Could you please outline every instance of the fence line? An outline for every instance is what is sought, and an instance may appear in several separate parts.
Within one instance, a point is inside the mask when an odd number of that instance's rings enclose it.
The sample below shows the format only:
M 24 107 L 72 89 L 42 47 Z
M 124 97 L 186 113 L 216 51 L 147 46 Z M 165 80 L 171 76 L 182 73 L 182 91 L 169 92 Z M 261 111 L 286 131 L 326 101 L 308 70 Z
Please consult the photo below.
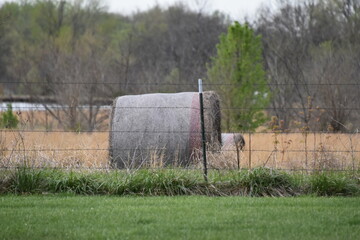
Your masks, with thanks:
M 335 110 L 339 108 L 329 107 L 318 107 L 318 106 L 313 108 L 305 107 L 277 107 L 255 108 L 233 107 L 224 107 L 220 109 L 224 110 Z M 61 106 L 50 106 L 53 104 L 44 104 L 40 103 L 38 104 L 42 106 L 14 107 L 13 106 L 13 110 L 20 110 L 33 109 L 37 110 L 39 107 L 43 107 L 45 105 L 50 109 L 57 109 L 61 110 L 66 109 L 87 109 L 91 107 L 102 107 L 106 109 L 110 109 L 112 105 L 97 105 L 95 104 L 91 106 L 65 106 L 67 105 Z M 171 106 L 167 107 L 113 107 L 116 109 L 188 109 L 199 110 L 199 108 L 193 107 L 182 107 Z M 359 112 L 360 108 L 354 107 L 349 108 L 343 107 L 339 109 L 348 111 L 355 110 Z M 0 109 L 8 109 L 8 107 L 6 106 L 0 106 Z M 38 110 L 40 111 L 44 111 L 47 109 L 42 109 L 44 110 Z M 204 109 L 209 109 L 205 107 L 204 107 Z
M 12 170 L 33 169 L 37 169 L 41 170 L 45 169 L 50 170 L 93 170 L 116 171 L 122 171 L 128 173 L 128 169 L 117 169 L 110 166 L 104 167 L 80 167 L 76 168 L 76 167 L 73 168 L 57 166 L 56 167 L 46 166 L 10 166 L 8 167 L 4 166 L 0 166 L 1 171 L 2 170 Z M 293 172 L 319 172 L 317 171 L 326 172 L 352 172 L 352 170 L 342 169 L 320 169 L 322 170 L 316 169 L 291 169 L 279 168 L 277 169 L 273 168 L 273 170 Z M 167 170 L 171 170 L 194 171 L 199 171 L 200 174 L 202 170 L 201 168 L 187 167 L 180 168 L 178 167 L 169 167 L 163 168 Z M 224 171 L 231 171 L 238 172 L 238 170 L 233 168 L 219 168 L 209 167 L 208 170 L 217 171 L 219 172 Z M 159 170 L 159 168 L 154 168 L 149 167 L 145 169 L 149 170 Z M 241 171 L 247 171 L 252 169 L 246 168 L 242 168 Z
M 201 131 L 143 131 L 138 131 L 116 130 L 51 130 L 21 129 L 0 129 L 0 132 L 9 133 L 67 133 L 80 134 L 85 133 L 83 134 L 98 133 L 108 133 L 112 132 L 119 133 L 134 133 L 155 134 L 160 134 L 158 133 L 167 134 L 193 134 L 197 134 L 201 135 Z M 301 130 L 274 130 L 268 129 L 268 131 L 260 132 L 246 131 L 242 131 L 238 133 L 245 134 L 284 134 L 282 135 L 291 134 L 325 134 L 340 135 L 344 134 L 349 135 L 360 135 L 360 131 L 337 132 L 325 131 Z M 205 132 L 206 134 L 210 134 L 212 132 Z M 222 133 L 227 133 L 226 131 Z M 234 132 L 229 132 L 232 133 Z
M 6 149 L 0 149 L 0 152 L 46 152 L 57 151 L 61 152 L 62 151 L 107 151 L 110 149 L 106 148 L 97 148 L 99 149 L 93 148 L 62 148 L 64 149 L 58 148 L 52 148 L 45 149 L 43 148 L 29 149 L 23 148 L 25 149 L 10 149 L 4 148 Z M 325 150 L 327 151 L 321 150 L 286 150 L 287 153 L 302 153 L 306 152 L 313 153 L 324 153 L 322 152 L 331 153 L 360 153 L 360 150 L 350 150 L 346 151 L 342 150 Z M 159 151 L 167 149 L 163 147 L 155 148 L 143 148 L 139 147 L 137 148 L 113 148 L 114 150 L 127 151 L 135 150 L 148 151 Z M 282 150 L 257 149 L 251 149 L 251 151 L 256 152 L 264 152 L 268 153 L 277 152 L 282 152 Z M 222 149 L 221 152 L 234 152 L 237 150 Z M 243 153 L 248 152 L 250 152 L 250 150 L 242 150 Z M 187 149 L 185 149 L 179 148 L 178 151 L 185 150 Z M 210 151 L 212 150 L 207 150 Z
M 8 81 L 3 81 L 5 82 L 0 82 L 0 84 L 18 84 L 41 85 L 115 85 L 138 86 L 193 86 L 195 87 L 199 84 L 195 83 L 164 83 L 160 82 L 148 83 L 141 82 L 143 83 L 130 82 L 132 83 L 120 82 L 22 82 L 16 81 L 12 82 Z M 253 86 L 360 86 L 360 83 L 272 83 L 258 84 L 254 83 Z M 243 84 L 233 83 L 204 83 L 203 86 L 240 86 Z
M 288 169 L 295 170 L 304 169 L 308 171 L 319 170 L 334 170 L 349 171 L 360 170 L 360 150 L 356 139 L 360 138 L 360 134 L 342 134 L 337 135 L 326 133 L 313 136 L 299 133 L 293 135 L 277 133 L 248 133 L 243 135 L 246 139 L 245 148 L 241 150 L 237 157 L 237 149 L 235 145 L 231 145 L 221 149 L 214 150 L 208 149 L 209 155 L 209 168 L 220 169 L 241 169 L 252 168 L 260 166 L 269 167 L 276 169 Z M 33 139 L 28 135 L 17 137 L 15 136 L 11 137 L 0 134 L 0 167 L 6 167 L 6 164 L 17 164 L 22 162 L 22 159 L 42 165 L 45 161 L 52 165 L 63 164 L 78 168 L 85 168 L 89 165 L 96 169 L 98 165 L 109 164 L 109 150 L 107 137 L 96 142 L 96 135 L 81 135 L 66 146 L 66 142 L 58 140 L 58 135 L 55 139 L 56 143 L 50 141 L 46 136 Z M 141 148 L 141 145 L 133 148 L 115 148 L 120 151 L 151 152 L 161 154 L 162 151 L 166 151 L 166 147 L 146 148 Z M 150 158 L 146 160 L 145 166 L 156 165 L 156 159 L 151 160 Z M 85 136 L 87 136 L 83 143 L 76 143 Z M 95 142 L 88 146 L 87 141 L 90 139 Z M 181 151 L 186 149 L 179 148 L 177 150 Z M 157 168 L 165 167 L 161 165 Z M 170 167 L 166 164 L 166 168 Z
M 234 146 L 215 151 L 209 151 L 211 157 L 221 159 L 216 164 L 210 160 L 208 168 L 217 170 L 236 169 L 237 163 L 243 169 L 259 166 L 270 166 L 275 169 L 299 171 L 316 171 L 319 167 L 323 170 L 344 171 L 360 169 L 360 151 L 357 147 L 357 141 L 352 139 L 360 138 L 358 130 L 351 132 L 311 131 L 306 129 L 274 130 L 269 129 L 264 132 L 243 131 L 242 133 L 246 140 L 245 148 L 236 156 L 237 150 Z M 1 166 L 7 162 L 13 161 L 11 154 L 42 153 L 41 159 L 56 159 L 56 156 L 51 157 L 45 155 L 50 152 L 58 154 L 65 153 L 70 154 L 73 161 L 82 163 L 81 168 L 86 169 L 86 163 L 81 162 L 82 157 L 87 160 L 98 157 L 107 162 L 101 162 L 108 164 L 108 147 L 103 145 L 109 144 L 107 138 L 93 147 L 83 144 L 84 147 L 78 147 L 77 143 L 71 143 L 75 146 L 56 146 L 50 147 L 50 142 L 40 143 L 38 138 L 29 144 L 27 139 L 32 132 L 46 135 L 66 133 L 76 134 L 85 139 L 85 132 L 91 138 L 97 138 L 91 134 L 102 133 L 106 135 L 110 133 L 159 134 L 171 134 L 175 137 L 190 134 L 194 137 L 201 137 L 201 131 L 158 131 L 154 131 L 98 130 L 99 129 L 84 131 L 63 130 L 53 129 L 35 129 L 31 126 L 22 126 L 18 129 L 0 129 L 0 169 L 4 169 L 8 166 Z M 90 83 L 80 82 L 65 83 L 61 82 L 50 83 L 40 82 L 0 82 L 0 84 L 45 85 L 104 85 L 151 86 L 192 86 L 196 89 L 197 83 L 132 83 L 112 82 L 106 83 L 94 82 Z M 225 107 L 221 111 L 272 110 L 318 111 L 325 110 L 360 111 L 360 107 L 343 107 L 339 108 L 326 106 L 307 107 L 269 107 L 265 108 Z M 303 83 L 297 84 L 289 83 L 271 84 L 254 84 L 259 87 L 264 85 L 277 87 L 284 86 L 320 86 L 359 87 L 360 83 L 321 83 L 311 84 Z M 40 103 L 36 105 L 42 106 L 46 105 L 49 109 L 60 110 L 66 110 L 89 109 L 91 105 L 70 106 L 53 103 L 48 104 Z M 117 107 L 117 109 L 164 109 L 179 110 L 186 109 L 201 110 L 197 107 L 172 106 L 154 107 L 150 106 L 128 107 Z M 132 148 L 114 148 L 121 151 L 162 151 L 166 148 L 143 148 L 136 146 Z M 37 106 L 22 106 L 12 108 L 16 110 L 45 111 L 47 109 L 39 110 Z M 228 87 L 241 86 L 241 84 L 210 84 L 202 84 L 209 87 L 223 86 Z M 91 107 L 100 107 L 104 110 L 110 110 L 110 105 L 97 103 Z M 25 134 L 24 139 L 16 139 L 16 135 L 11 137 L 6 133 Z M 9 108 L 0 104 L 0 112 Z M 79 152 L 89 152 L 86 156 L 81 156 Z M 109 103 L 110 99 L 99 99 Z M 295 168 L 290 168 L 290 164 L 295 164 Z M 334 138 L 331 143 L 327 137 Z M 294 162 L 285 162 L 291 158 Z M 102 169 L 95 166 L 90 169 Z M 299 136 L 289 136 L 295 133 Z M 267 137 L 266 142 L 261 137 Z M 187 150 L 180 147 L 178 150 Z M 293 139 L 280 139 L 288 137 Z M 64 144 L 63 142 L 58 142 L 59 145 Z M 296 143 L 298 148 L 293 147 Z M 198 166 L 195 170 L 200 170 Z

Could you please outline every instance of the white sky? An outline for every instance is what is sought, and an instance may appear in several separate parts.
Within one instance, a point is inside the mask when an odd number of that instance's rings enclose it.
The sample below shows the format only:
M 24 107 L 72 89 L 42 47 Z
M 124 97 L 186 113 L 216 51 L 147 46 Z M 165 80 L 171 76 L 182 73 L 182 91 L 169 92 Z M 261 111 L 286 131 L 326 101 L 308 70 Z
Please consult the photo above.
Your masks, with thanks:
M 143 11 L 148 9 L 158 4 L 162 7 L 167 7 L 177 2 L 182 2 L 186 5 L 195 10 L 202 10 L 209 13 L 218 10 L 222 12 L 230 15 L 233 20 L 241 20 L 246 16 L 250 19 L 254 19 L 257 10 L 261 5 L 269 6 L 273 9 L 275 4 L 273 3 L 278 0 L 100 0 L 103 4 L 107 6 L 109 11 L 116 12 L 128 15 L 133 13 L 137 11 Z M 15 0 L 0 0 L 0 6 L 6 1 L 17 1 Z M 73 0 L 66 0 L 71 1 Z
M 234 20 L 238 19 L 242 19 L 247 15 L 250 19 L 254 18 L 257 9 L 262 5 L 270 6 L 273 0 L 179 0 L 125 0 L 105 0 L 105 4 L 109 7 L 109 11 L 113 12 L 117 12 L 125 14 L 130 14 L 135 12 L 138 10 L 143 11 L 148 9 L 152 7 L 157 4 L 163 7 L 166 7 L 173 4 L 177 2 L 182 2 L 193 9 L 196 10 L 202 9 L 207 12 L 212 12 L 218 10 L 222 12 L 230 15 Z

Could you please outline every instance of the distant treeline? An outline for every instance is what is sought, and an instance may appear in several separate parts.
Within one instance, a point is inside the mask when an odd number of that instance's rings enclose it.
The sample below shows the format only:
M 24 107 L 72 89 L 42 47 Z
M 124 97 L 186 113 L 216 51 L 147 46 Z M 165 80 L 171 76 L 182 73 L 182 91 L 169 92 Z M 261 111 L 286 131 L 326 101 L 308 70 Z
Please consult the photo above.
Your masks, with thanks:
M 68 114 L 71 124 L 76 125 L 79 117 L 84 115 L 76 112 L 76 107 L 85 104 L 90 106 L 86 121 L 88 130 L 94 129 L 98 107 L 95 98 L 111 98 L 119 95 L 158 92 L 195 91 L 197 78 L 207 79 L 209 66 L 217 51 L 216 46 L 219 42 L 219 36 L 226 33 L 232 22 L 229 17 L 218 11 L 211 13 L 193 10 L 181 3 L 164 8 L 155 6 L 149 10 L 128 15 L 109 13 L 99 0 L 75 1 L 36 0 L 5 3 L 0 6 L 0 95 L 30 95 L 36 97 L 52 96 L 58 104 L 70 106 Z M 265 7 L 259 10 L 253 21 L 247 23 L 262 40 L 263 50 L 263 62 L 266 73 L 266 81 L 271 91 L 271 102 L 265 110 L 269 118 L 273 116 L 268 126 L 274 129 L 284 131 L 288 129 L 346 131 L 352 131 L 358 128 L 360 91 L 360 0 L 306 0 L 293 2 L 284 0 L 280 2 L 277 10 L 271 11 Z M 204 87 L 208 90 L 217 90 L 221 87 L 233 88 L 238 86 L 220 84 L 227 83 L 224 79 L 218 79 L 218 84 Z

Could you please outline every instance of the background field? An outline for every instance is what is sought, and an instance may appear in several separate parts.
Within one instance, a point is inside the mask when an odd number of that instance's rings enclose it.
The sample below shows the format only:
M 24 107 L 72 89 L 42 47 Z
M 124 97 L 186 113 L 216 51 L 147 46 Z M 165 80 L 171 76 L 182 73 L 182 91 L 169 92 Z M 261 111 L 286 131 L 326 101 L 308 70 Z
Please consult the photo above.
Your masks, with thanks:
M 240 164 L 241 168 L 266 167 L 289 169 L 319 169 L 344 170 L 359 169 L 360 163 L 360 134 L 303 133 L 244 133 L 246 145 L 240 155 Z M 13 166 L 25 160 L 36 166 L 85 167 L 108 167 L 108 132 L 81 133 L 67 132 L 34 132 L 20 131 L 10 132 L 2 131 L 0 135 L 0 162 L 1 166 Z M 231 147 L 220 153 L 208 152 L 209 160 L 209 166 L 213 168 L 237 168 L 237 156 L 235 147 Z M 195 167 L 201 167 L 201 163 L 194 163 Z
M 360 198 L 241 198 L 237 197 L 215 198 L 193 196 L 189 197 L 87 197 L 61 195 L 55 196 L 8 196 L 0 196 L 0 239 L 7 239 L 173 239 L 358 239 L 360 232 Z

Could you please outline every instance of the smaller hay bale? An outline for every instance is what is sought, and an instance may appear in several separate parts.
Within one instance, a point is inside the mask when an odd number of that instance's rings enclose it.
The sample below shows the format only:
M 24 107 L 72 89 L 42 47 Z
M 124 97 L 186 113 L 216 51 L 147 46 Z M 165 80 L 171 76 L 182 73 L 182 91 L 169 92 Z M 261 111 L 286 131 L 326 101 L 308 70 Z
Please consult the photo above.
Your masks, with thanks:
M 225 150 L 234 149 L 243 150 L 243 149 L 245 146 L 245 140 L 241 133 L 223 133 L 221 134 L 222 148 L 220 149 Z

